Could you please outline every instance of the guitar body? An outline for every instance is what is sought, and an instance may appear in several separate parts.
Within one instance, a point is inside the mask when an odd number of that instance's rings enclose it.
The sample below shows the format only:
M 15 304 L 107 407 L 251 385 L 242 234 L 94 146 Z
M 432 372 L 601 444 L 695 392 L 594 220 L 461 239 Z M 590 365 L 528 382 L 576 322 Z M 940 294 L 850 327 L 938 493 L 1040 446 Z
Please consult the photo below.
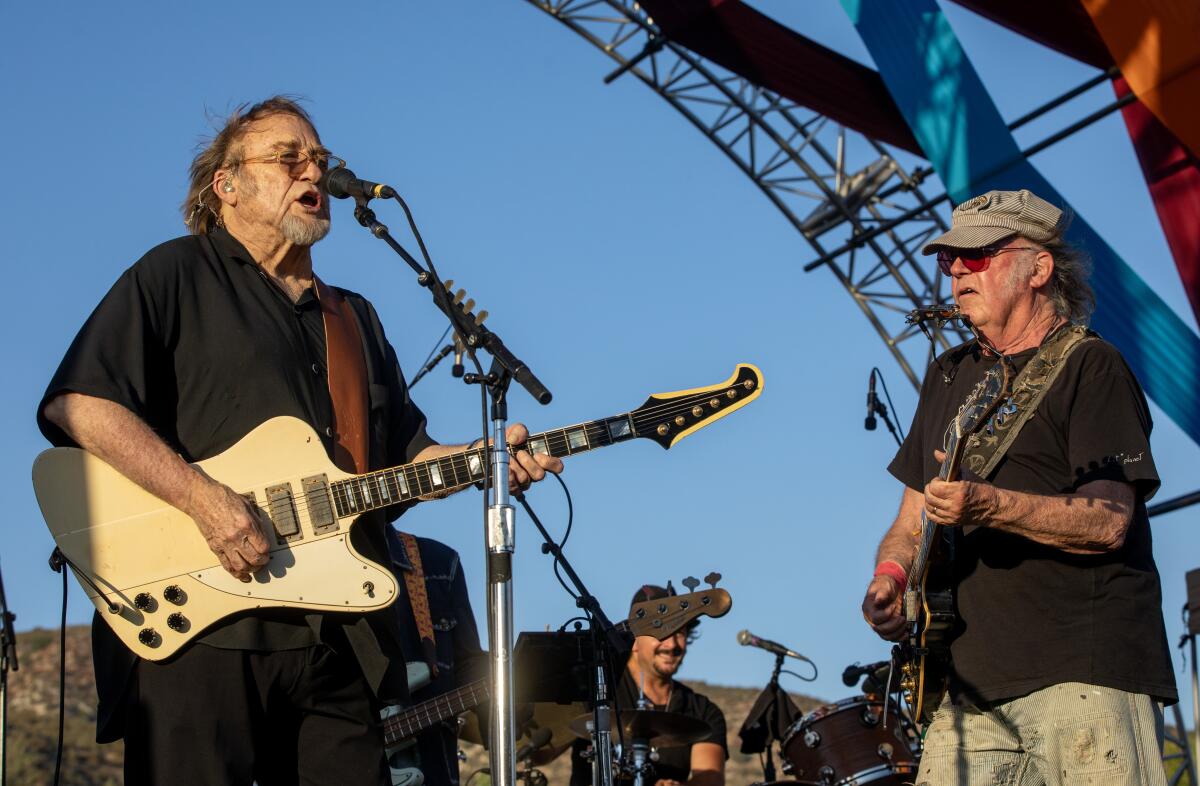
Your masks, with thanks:
M 922 509 L 919 525 L 912 534 L 918 538 L 915 556 L 909 571 L 909 582 L 904 593 L 904 613 L 909 625 L 907 638 L 896 648 L 901 663 L 901 685 L 916 721 L 921 724 L 930 723 L 946 689 L 950 668 L 950 644 L 958 630 L 959 620 L 954 598 L 953 553 L 957 530 L 932 523 Z M 948 425 L 943 440 L 943 449 L 946 455 L 939 472 L 940 479 L 951 481 L 959 480 L 962 457 L 969 439 L 985 426 L 1009 392 L 1011 373 L 1008 361 L 1002 358 L 976 386 Z
M 279 492 L 288 488 L 298 532 L 286 537 L 269 531 L 270 562 L 244 584 L 224 570 L 189 516 L 142 489 L 101 460 L 78 448 L 56 448 L 43 452 L 32 467 L 36 495 L 53 538 L 74 569 L 96 584 L 99 592 L 85 580 L 80 580 L 89 598 L 124 643 L 139 656 L 153 661 L 168 658 L 203 630 L 229 615 L 262 607 L 364 612 L 388 606 L 396 597 L 397 587 L 392 572 L 357 553 L 348 536 L 356 515 L 333 521 L 332 525 L 314 525 L 303 489 L 305 479 L 326 478 L 326 483 L 350 476 L 331 463 L 316 432 L 303 421 L 286 416 L 266 421 L 225 452 L 194 465 L 204 473 L 265 505 L 274 497 L 276 509 L 288 502 Z

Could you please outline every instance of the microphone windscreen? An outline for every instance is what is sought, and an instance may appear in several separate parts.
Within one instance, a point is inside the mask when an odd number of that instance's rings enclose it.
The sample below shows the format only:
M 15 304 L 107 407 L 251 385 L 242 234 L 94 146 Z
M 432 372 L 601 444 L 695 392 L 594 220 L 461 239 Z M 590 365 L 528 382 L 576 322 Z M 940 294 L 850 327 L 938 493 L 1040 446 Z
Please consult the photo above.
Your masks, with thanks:
M 334 198 L 345 199 L 351 195 L 349 187 L 357 178 L 352 171 L 344 167 L 340 167 L 324 172 L 318 182 L 318 186 Z
M 744 629 L 737 634 L 737 639 L 738 643 L 744 646 L 752 644 L 753 635 L 747 630 Z

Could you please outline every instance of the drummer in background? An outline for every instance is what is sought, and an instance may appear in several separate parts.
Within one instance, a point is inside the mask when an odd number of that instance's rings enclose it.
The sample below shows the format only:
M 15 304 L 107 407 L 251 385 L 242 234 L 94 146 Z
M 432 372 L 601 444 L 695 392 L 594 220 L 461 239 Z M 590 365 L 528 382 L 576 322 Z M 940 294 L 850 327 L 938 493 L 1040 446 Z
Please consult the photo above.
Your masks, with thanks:
M 645 695 L 654 710 L 671 712 L 702 720 L 709 725 L 711 732 L 706 738 L 691 745 L 659 749 L 659 759 L 653 766 L 657 786 L 725 786 L 725 762 L 728 757 L 724 714 L 716 704 L 675 679 L 690 643 L 696 639 L 695 629 L 700 620 L 693 620 L 688 625 L 661 641 L 651 636 L 637 636 L 618 686 L 615 708 L 623 712 L 635 709 L 643 682 Z M 582 756 L 589 744 L 581 739 L 573 746 L 571 786 L 589 786 L 592 781 L 591 763 Z M 630 605 L 676 595 L 669 582 L 667 587 L 646 584 L 635 593 Z

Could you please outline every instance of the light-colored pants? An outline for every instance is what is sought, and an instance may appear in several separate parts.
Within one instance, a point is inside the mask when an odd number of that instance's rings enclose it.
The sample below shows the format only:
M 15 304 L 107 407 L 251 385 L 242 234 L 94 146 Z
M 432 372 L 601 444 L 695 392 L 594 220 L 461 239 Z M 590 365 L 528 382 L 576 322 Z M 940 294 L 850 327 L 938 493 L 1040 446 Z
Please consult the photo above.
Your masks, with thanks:
M 1163 735 L 1162 711 L 1150 697 L 1082 683 L 1062 683 L 1013 700 L 998 703 L 986 711 L 970 707 L 956 707 L 944 699 L 929 727 L 916 783 L 920 786 L 1112 786 L 1166 786 L 1161 754 Z

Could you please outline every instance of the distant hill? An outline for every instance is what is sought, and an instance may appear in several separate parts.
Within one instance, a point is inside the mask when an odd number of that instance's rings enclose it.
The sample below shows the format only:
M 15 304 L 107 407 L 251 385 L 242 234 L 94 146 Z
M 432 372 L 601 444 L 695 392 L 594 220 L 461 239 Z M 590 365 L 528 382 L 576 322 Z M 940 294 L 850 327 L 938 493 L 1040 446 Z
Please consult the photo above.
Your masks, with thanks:
M 10 786 L 41 786 L 51 781 L 55 762 L 58 714 L 59 630 L 38 630 L 17 634 L 20 670 L 9 674 L 8 756 L 7 774 Z M 70 626 L 66 632 L 66 722 L 61 784 L 65 786 L 116 786 L 121 783 L 122 744 L 99 745 L 95 743 L 96 693 L 90 654 L 90 629 L 86 626 Z M 737 732 L 760 688 L 739 688 L 688 682 L 691 686 L 718 704 L 726 715 L 730 753 L 727 782 L 732 786 L 761 780 L 761 770 L 757 757 L 739 754 Z M 565 755 L 542 769 L 551 784 L 567 784 L 569 777 L 569 757 Z M 463 778 L 486 763 L 486 753 L 481 747 L 463 743 L 468 759 L 462 766 Z M 803 712 L 823 703 L 812 697 L 793 694 L 793 699 Z

